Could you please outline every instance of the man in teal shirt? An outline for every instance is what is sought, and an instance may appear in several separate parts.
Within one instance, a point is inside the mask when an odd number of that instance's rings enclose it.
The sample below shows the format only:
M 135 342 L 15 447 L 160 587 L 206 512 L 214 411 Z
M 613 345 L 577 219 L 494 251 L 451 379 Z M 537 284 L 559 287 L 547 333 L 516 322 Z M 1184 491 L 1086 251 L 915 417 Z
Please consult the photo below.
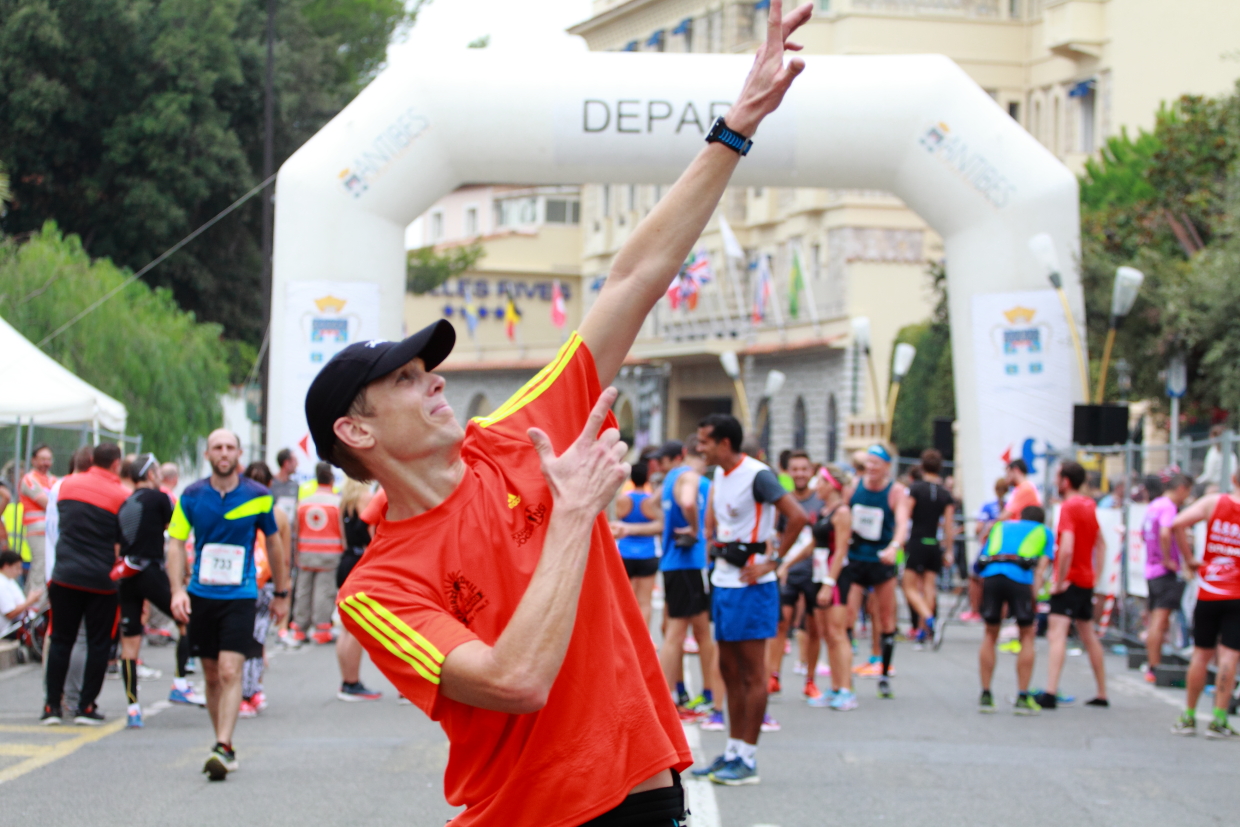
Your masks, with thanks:
M 984 637 L 979 650 L 979 667 L 982 689 L 978 710 L 984 713 L 993 713 L 995 709 L 991 688 L 996 659 L 996 646 L 1005 609 L 1017 622 L 1021 646 L 1016 667 L 1019 694 L 1015 706 L 1015 715 L 1036 715 L 1042 710 L 1028 690 L 1035 661 L 1035 596 L 1040 590 L 1046 568 L 1054 553 L 1054 535 L 1045 525 L 1045 513 L 1040 506 L 1028 506 L 1021 511 L 1020 519 L 1001 522 L 993 527 L 978 563 L 983 580 L 982 617 L 986 625 Z

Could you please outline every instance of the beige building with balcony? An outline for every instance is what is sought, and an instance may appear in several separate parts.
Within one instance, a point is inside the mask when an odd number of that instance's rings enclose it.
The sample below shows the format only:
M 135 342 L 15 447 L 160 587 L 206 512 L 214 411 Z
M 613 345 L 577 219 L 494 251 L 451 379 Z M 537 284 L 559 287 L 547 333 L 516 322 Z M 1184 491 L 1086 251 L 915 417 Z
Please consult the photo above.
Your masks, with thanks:
M 867 316 L 872 322 L 873 361 L 880 395 L 885 392 L 893 337 L 902 326 L 927 319 L 933 305 L 926 264 L 943 256 L 938 237 L 897 199 L 883 192 L 774 188 L 732 188 L 700 242 L 713 262 L 717 279 L 704 287 L 695 311 L 673 310 L 664 299 L 651 315 L 632 354 L 667 377 L 656 439 L 688 433 L 701 415 L 712 410 L 737 410 L 737 395 L 718 361 L 722 350 L 738 352 L 755 429 L 772 450 L 803 445 L 816 458 L 837 458 L 844 447 L 864 444 L 878 432 L 883 399 L 875 400 L 864 362 L 851 349 L 851 318 Z M 878 54 L 943 53 L 957 62 L 1012 116 L 1077 173 L 1109 136 L 1152 126 L 1158 106 L 1186 94 L 1226 93 L 1240 74 L 1240 1 L 1188 0 L 1172 4 L 1150 0 L 815 0 L 815 14 L 797 37 L 809 54 Z M 593 17 L 571 28 L 595 50 L 662 52 L 753 52 L 763 31 L 764 3 L 723 0 L 594 0 Z M 621 244 L 671 183 L 643 186 L 591 183 L 582 188 L 582 271 L 586 305 Z M 769 260 L 777 304 L 756 322 L 753 314 L 759 258 Z M 746 253 L 743 260 L 727 260 L 717 215 L 727 218 Z M 801 264 L 804 285 L 796 318 L 789 312 L 792 260 Z M 763 390 L 771 369 L 789 377 L 774 399 L 764 399 Z

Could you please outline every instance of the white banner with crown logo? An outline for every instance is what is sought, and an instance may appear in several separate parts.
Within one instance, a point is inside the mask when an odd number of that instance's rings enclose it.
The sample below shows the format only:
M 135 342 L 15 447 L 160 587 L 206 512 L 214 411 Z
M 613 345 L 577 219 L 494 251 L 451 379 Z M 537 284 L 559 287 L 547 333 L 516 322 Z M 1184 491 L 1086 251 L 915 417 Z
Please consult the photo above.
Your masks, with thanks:
M 973 341 L 983 474 L 987 485 L 1004 473 L 1007 462 L 1017 458 L 1024 459 L 1036 484 L 1041 485 L 1049 447 L 1063 452 L 1071 444 L 1073 384 L 1071 332 L 1055 290 L 1037 290 L 973 295 L 972 300 Z
M 295 281 L 287 284 L 283 343 L 289 368 L 283 377 L 272 377 L 271 393 L 284 393 L 283 420 L 270 438 L 282 441 L 275 448 L 292 448 L 303 473 L 311 471 L 317 456 L 313 442 L 310 438 L 304 412 L 304 399 L 312 381 L 327 361 L 349 344 L 379 337 L 380 290 L 378 283 L 353 281 Z

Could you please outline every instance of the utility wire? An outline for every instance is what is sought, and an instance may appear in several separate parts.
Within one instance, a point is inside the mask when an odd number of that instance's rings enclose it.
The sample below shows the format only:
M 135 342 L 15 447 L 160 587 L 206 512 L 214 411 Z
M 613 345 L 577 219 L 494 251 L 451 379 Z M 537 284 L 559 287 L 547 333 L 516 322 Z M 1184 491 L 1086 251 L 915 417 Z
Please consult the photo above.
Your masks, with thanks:
M 260 184 L 256 186 L 225 209 L 192 232 L 116 287 L 106 293 L 101 297 L 60 327 L 42 339 L 37 345 L 40 349 L 52 340 L 97 309 L 115 295 L 218 222 L 265 188 L 275 180 L 278 173 L 272 175 Z

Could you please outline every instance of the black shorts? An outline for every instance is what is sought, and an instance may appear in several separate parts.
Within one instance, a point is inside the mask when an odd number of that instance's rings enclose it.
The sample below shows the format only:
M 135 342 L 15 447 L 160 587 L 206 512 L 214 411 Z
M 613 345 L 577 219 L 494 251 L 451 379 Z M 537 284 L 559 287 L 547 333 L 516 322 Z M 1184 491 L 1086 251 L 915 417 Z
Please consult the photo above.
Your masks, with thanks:
M 1161 609 L 1174 610 L 1180 608 L 1186 584 L 1173 573 L 1168 573 L 1147 581 L 1148 591 L 1148 606 L 1150 610 Z
M 1064 592 L 1052 595 L 1049 602 L 1049 613 L 1053 615 L 1057 614 L 1066 616 L 1074 620 L 1083 621 L 1091 620 L 1093 615 L 1093 591 L 1070 583 Z
M 118 591 L 121 615 L 122 636 L 129 637 L 141 636 L 144 632 L 142 618 L 144 602 L 148 600 L 163 613 L 171 616 L 171 588 L 166 572 L 161 563 L 151 562 L 146 568 L 130 577 L 121 579 L 118 585 Z
M 943 552 L 938 543 L 932 539 L 930 543 L 924 543 L 915 539 L 905 546 L 905 569 L 921 575 L 929 571 L 939 575 L 942 570 Z
M 630 558 L 622 558 L 623 560 L 626 572 L 629 578 L 645 577 L 653 576 L 659 572 L 659 558 L 655 557 L 638 559 Z
M 1036 618 L 1032 585 L 1019 583 L 1005 576 L 999 574 L 983 578 L 983 593 L 981 605 L 981 616 L 987 625 L 997 625 L 1002 622 L 1004 605 L 1006 605 L 1009 616 L 1016 620 L 1018 626 L 1025 627 L 1032 625 Z
M 1240 650 L 1240 600 L 1199 600 L 1194 611 L 1193 626 L 1194 645 L 1199 648 L 1212 649 L 1219 645 L 1235 650 Z
M 866 589 L 876 587 L 896 578 L 896 566 L 884 564 L 880 561 L 850 561 L 841 571 L 839 582 L 841 594 L 846 601 L 852 585 L 858 585 Z
M 336 572 L 336 582 L 337 590 L 342 588 L 347 577 L 354 567 L 360 560 L 362 555 L 356 554 L 349 550 L 345 550 L 341 555 Z
M 690 618 L 710 610 L 710 597 L 705 586 L 705 581 L 702 571 L 697 569 L 677 569 L 662 572 L 667 616 L 671 618 Z
M 780 593 L 781 605 L 792 607 L 796 605 L 799 597 L 804 596 L 806 611 L 812 612 L 816 607 L 817 597 L 822 584 L 813 582 L 812 562 L 807 560 L 792 567 L 789 571 L 785 583 L 781 584 Z
M 191 656 L 212 659 L 216 659 L 221 651 L 235 652 L 249 657 L 254 648 L 254 626 L 256 614 L 256 598 L 246 598 L 223 600 L 212 599 L 190 594 L 191 613 L 188 634 Z

